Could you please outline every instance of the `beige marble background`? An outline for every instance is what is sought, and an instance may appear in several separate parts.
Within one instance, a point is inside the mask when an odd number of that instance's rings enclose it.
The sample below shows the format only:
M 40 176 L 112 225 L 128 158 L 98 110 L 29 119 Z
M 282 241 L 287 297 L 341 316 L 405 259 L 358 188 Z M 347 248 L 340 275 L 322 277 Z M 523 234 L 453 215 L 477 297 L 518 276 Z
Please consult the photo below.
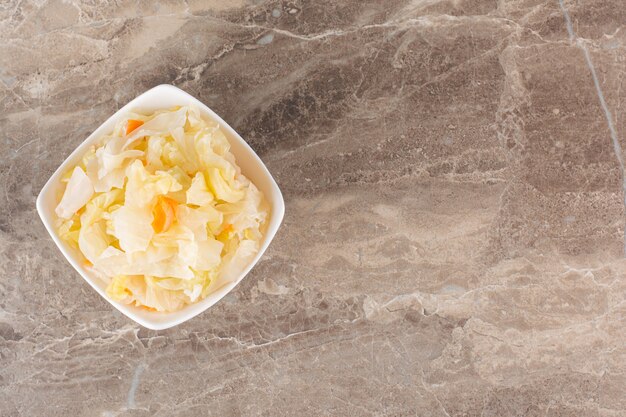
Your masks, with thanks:
M 434 416 L 626 416 L 626 263 L 624 259 L 624 180 L 626 45 L 624 0 L 561 0 L 223 1 L 5 1 L 0 4 L 0 416 Z M 197 96 L 231 123 L 258 152 L 280 184 L 288 207 L 284 224 L 263 260 L 237 289 L 209 311 L 177 328 L 156 333 L 139 327 L 115 311 L 80 279 L 58 252 L 35 213 L 35 197 L 53 170 L 95 127 L 134 96 L 159 83 L 172 83 Z

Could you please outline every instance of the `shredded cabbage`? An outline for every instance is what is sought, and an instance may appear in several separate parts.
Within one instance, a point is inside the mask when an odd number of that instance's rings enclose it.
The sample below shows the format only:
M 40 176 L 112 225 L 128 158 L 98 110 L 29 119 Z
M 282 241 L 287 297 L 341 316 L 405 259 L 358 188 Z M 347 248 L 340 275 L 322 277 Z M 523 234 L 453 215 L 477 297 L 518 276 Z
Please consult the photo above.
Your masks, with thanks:
M 204 298 L 214 289 L 237 278 L 258 252 L 264 226 L 269 213 L 269 207 L 263 195 L 241 172 L 234 159 L 227 139 L 216 123 L 203 119 L 196 108 L 180 107 L 147 115 L 134 113 L 117 125 L 112 133 L 102 139 L 100 146 L 90 149 L 79 165 L 65 175 L 66 188 L 57 207 L 59 236 L 73 246 L 78 248 L 85 258 L 85 265 L 108 282 L 107 293 L 113 300 L 157 311 L 174 311 Z
M 91 181 L 82 168 L 76 166 L 73 170 L 68 182 L 63 196 L 55 211 L 58 216 L 63 219 L 69 219 L 90 200 L 94 193 L 94 189 Z

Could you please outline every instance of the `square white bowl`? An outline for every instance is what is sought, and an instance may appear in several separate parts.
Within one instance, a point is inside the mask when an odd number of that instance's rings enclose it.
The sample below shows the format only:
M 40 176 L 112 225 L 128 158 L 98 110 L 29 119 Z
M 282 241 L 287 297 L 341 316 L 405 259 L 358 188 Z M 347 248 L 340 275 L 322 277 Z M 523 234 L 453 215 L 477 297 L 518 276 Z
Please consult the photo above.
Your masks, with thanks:
M 274 237 L 283 219 L 285 207 L 281 191 L 265 165 L 251 147 L 243 140 L 241 136 L 214 112 L 196 98 L 178 88 L 171 85 L 159 85 L 138 96 L 120 109 L 99 127 L 67 157 L 43 187 L 36 201 L 37 210 L 46 228 L 63 255 L 81 276 L 106 300 L 122 313 L 139 324 L 149 329 L 160 330 L 172 327 L 188 320 L 208 309 L 232 290 L 248 273 L 261 257 Z M 271 207 L 267 228 L 260 245 L 260 251 L 237 279 L 219 288 L 201 301 L 191 304 L 176 312 L 164 313 L 153 312 L 114 301 L 105 292 L 106 286 L 104 282 L 84 267 L 82 254 L 60 238 L 54 225 L 57 217 L 54 211 L 59 201 L 63 190 L 61 180 L 62 175 L 79 163 L 90 146 L 97 143 L 102 136 L 113 131 L 115 124 L 132 110 L 149 112 L 160 109 L 193 104 L 208 119 L 214 120 L 219 124 L 230 143 L 232 152 L 244 175 L 250 179 L 264 194 Z

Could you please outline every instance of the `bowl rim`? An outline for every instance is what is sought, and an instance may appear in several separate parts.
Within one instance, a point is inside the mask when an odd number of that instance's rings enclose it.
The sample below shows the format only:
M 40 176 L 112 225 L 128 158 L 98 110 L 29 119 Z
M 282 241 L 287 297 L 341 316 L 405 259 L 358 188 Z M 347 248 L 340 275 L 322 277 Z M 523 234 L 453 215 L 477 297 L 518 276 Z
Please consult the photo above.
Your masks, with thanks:
M 176 326 L 202 313 L 218 302 L 240 283 L 258 262 L 272 241 L 284 218 L 285 206 L 281 190 L 265 164 L 245 140 L 226 122 L 216 113 L 201 101 L 178 87 L 168 84 L 160 84 L 140 94 L 120 108 L 104 121 L 67 156 L 46 182 L 40 191 L 36 200 L 36 207 L 38 214 L 48 233 L 64 257 L 87 283 L 110 304 L 127 317 L 144 327 L 154 330 L 161 330 Z M 143 108 L 136 104 L 153 95 L 164 93 L 179 97 L 198 108 L 202 114 L 219 123 L 221 129 L 229 133 L 228 138 L 230 143 L 234 139 L 252 159 L 266 178 L 271 189 L 271 196 L 265 196 L 271 206 L 270 219 L 260 248 L 255 257 L 236 279 L 224 284 L 204 299 L 186 306 L 177 312 L 167 313 L 148 312 L 148 316 L 138 308 L 117 302 L 110 298 L 86 269 L 61 239 L 54 227 L 54 217 L 49 216 L 50 207 L 45 207 L 44 199 L 52 192 L 55 184 L 78 156 L 82 156 L 88 147 L 97 142 L 106 132 L 105 126 L 114 124 L 131 110 Z M 157 321 L 149 318 L 156 315 L 162 319 Z M 163 318 L 172 314 L 172 319 Z M 256 183 L 252 177 L 251 182 Z

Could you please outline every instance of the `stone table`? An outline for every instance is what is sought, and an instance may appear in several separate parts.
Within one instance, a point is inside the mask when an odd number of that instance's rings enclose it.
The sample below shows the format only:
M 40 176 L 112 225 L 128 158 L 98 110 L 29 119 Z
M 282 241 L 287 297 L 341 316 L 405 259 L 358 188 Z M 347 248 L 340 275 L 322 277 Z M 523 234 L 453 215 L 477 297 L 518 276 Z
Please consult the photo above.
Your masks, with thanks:
M 624 172 L 626 68 L 626 9 L 622 0 L 486 0 L 294 1 L 196 0 L 90 2 L 7 0 L 0 4 L 0 416 L 626 416 L 626 263 L 624 259 Z M 97 295 L 66 262 L 43 228 L 33 204 L 40 188 L 65 157 L 108 116 L 141 92 L 161 83 L 171 83 L 198 97 L 239 131 L 266 163 L 284 192 L 287 208 L 283 226 L 262 261 L 230 295 L 197 318 L 167 331 L 149 331 L 128 320 Z

